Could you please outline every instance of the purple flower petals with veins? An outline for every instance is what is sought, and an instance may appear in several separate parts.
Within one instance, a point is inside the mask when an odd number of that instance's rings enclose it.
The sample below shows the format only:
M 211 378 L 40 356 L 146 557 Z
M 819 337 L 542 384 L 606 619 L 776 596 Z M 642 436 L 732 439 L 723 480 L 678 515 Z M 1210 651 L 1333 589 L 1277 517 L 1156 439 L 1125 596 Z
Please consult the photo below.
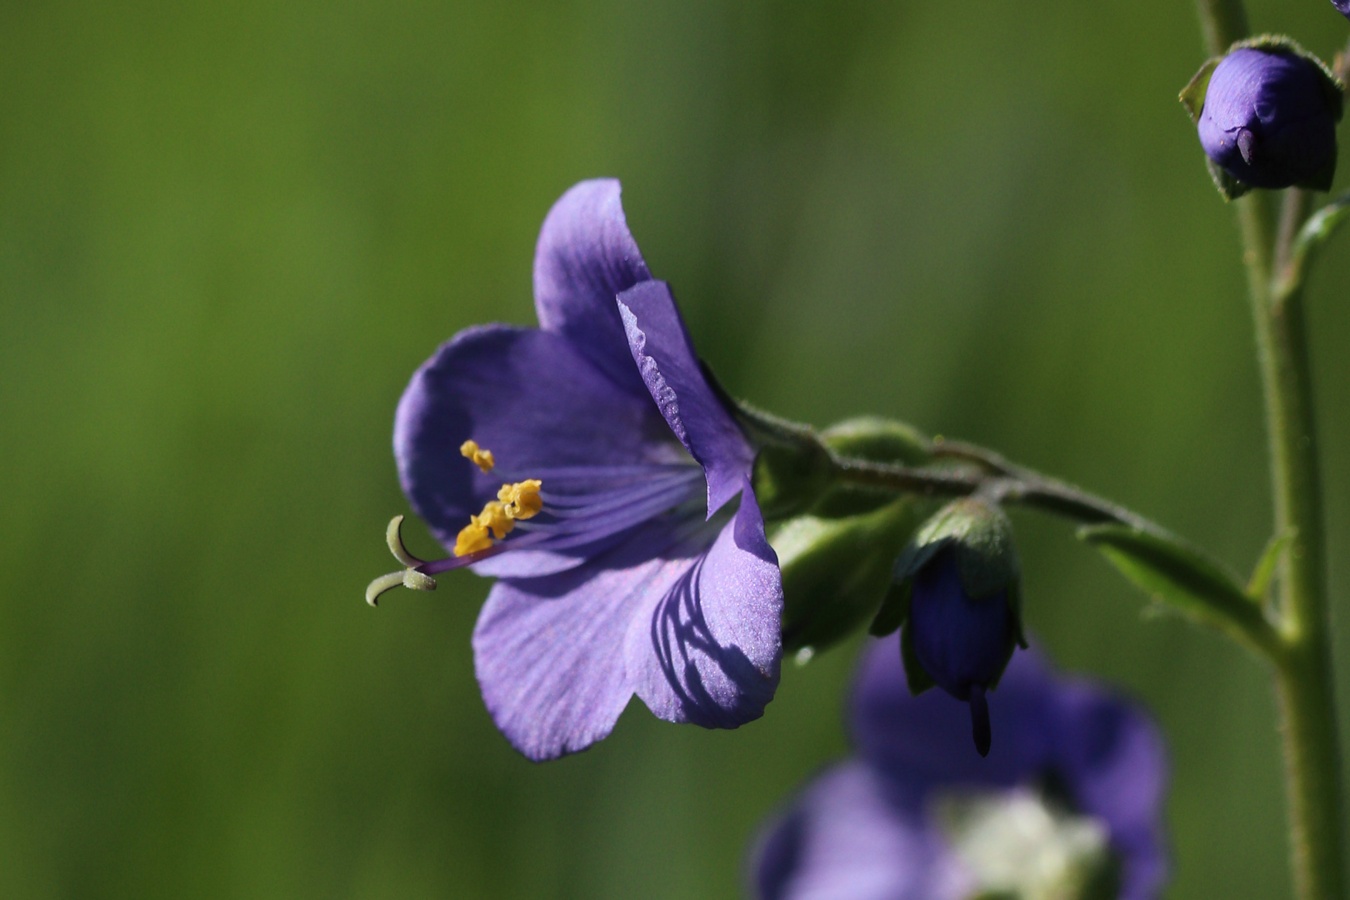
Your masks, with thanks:
M 532 760 L 549 759 L 584 748 L 607 735 L 634 693 L 664 720 L 731 728 L 760 716 L 778 684 L 782 582 L 749 481 L 754 451 L 704 377 L 669 289 L 652 278 L 626 226 L 616 181 L 597 179 L 570 189 L 547 215 L 535 256 L 535 285 L 539 330 L 493 325 L 465 330 L 448 342 L 415 374 L 398 407 L 394 442 L 401 482 L 415 509 L 448 548 L 471 521 L 482 523 L 461 549 L 492 546 L 414 568 L 425 575 L 465 565 L 497 578 L 473 633 L 475 667 L 488 711 L 511 743 Z M 508 488 L 537 481 L 541 508 L 514 520 Z M 477 461 L 486 450 L 493 455 L 488 472 Z

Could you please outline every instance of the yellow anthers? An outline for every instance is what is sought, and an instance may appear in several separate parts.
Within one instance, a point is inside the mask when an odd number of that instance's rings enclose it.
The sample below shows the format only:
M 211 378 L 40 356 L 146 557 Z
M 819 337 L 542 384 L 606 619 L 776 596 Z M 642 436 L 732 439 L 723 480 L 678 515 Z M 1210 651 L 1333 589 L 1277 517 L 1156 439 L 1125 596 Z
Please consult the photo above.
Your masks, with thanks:
M 513 484 L 504 484 L 498 492 L 498 500 L 505 505 L 506 514 L 515 520 L 529 520 L 541 511 L 543 503 L 540 491 L 542 483 L 539 479 L 529 479 Z
M 489 535 L 487 527 L 479 521 L 479 517 L 475 516 L 469 525 L 465 526 L 458 534 L 453 552 L 455 557 L 459 557 L 490 548 L 494 543 Z
M 487 473 L 493 469 L 495 462 L 492 451 L 482 448 L 473 440 L 467 440 L 460 446 L 460 454 L 479 467 L 482 472 Z
M 496 501 L 489 501 L 475 521 L 491 530 L 493 537 L 498 540 L 505 538 L 514 528 L 515 524 L 509 510 L 503 503 Z
M 519 518 L 529 518 L 538 511 L 538 504 L 526 515 L 519 515 L 516 507 L 503 502 L 494 500 L 486 503 L 480 514 L 471 517 L 471 522 L 458 533 L 453 554 L 458 557 L 490 548 L 495 540 L 503 540 L 515 527 L 515 520 Z M 509 487 L 504 485 L 503 492 Z M 535 496 L 537 502 L 537 490 Z M 526 502 L 530 502 L 527 496 Z
M 541 481 L 537 479 L 529 479 L 513 484 L 503 484 L 498 493 L 498 499 L 487 502 L 480 513 L 471 517 L 471 522 L 458 533 L 453 553 L 458 557 L 488 549 L 513 531 L 517 520 L 531 519 L 541 511 L 543 503 L 540 493 Z M 477 462 L 479 450 L 474 442 L 468 440 L 462 449 L 463 454 Z M 488 453 L 489 466 L 492 456 Z

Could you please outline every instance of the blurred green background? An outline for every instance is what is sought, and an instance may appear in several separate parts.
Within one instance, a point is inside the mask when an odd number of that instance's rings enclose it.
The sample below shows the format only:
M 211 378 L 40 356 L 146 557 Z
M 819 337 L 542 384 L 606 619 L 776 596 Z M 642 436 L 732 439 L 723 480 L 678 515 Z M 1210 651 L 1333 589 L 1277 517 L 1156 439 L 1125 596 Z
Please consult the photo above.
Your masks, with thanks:
M 744 849 L 759 820 L 805 776 L 846 750 L 839 719 L 856 643 L 788 669 L 765 718 L 729 734 L 658 723 L 635 703 L 611 738 L 583 755 L 540 767 L 519 758 L 493 728 L 477 695 L 468 638 L 487 583 L 458 572 L 435 595 L 393 594 L 378 611 L 361 602 L 366 581 L 392 567 L 382 537 L 389 516 L 405 510 L 389 449 L 393 408 L 410 373 L 447 336 L 482 320 L 531 323 L 531 257 L 548 206 L 573 182 L 602 174 L 622 177 L 630 223 L 654 272 L 674 283 L 699 346 L 732 391 L 778 413 L 822 425 L 862 411 L 904 418 L 928 430 L 982 442 L 1141 509 L 1245 572 L 1266 539 L 1269 510 L 1257 383 L 1233 218 L 1208 182 L 1193 131 L 1174 97 L 1203 59 L 1190 3 L 688 2 L 387 3 L 53 3 L 0 6 L 0 895 L 8 897 L 733 897 L 741 891 Z M 1146 603 L 1055 521 L 1019 513 L 1030 625 L 1063 666 L 1113 679 L 1154 708 L 1170 739 L 1176 771 L 1168 808 L 1178 898 L 1288 896 L 1280 769 L 1271 694 L 1257 665 L 1217 637 L 1141 613 Z M 1350 418 L 1343 403 L 1350 372 L 1346 237 L 1316 272 L 1310 308 L 1327 471 L 1333 591 L 1350 596 Z M 1284 30 L 1327 57 L 1349 32 L 1324 1 L 1252 4 L 1257 30 Z M 432 552 L 421 525 L 407 531 L 413 548 Z

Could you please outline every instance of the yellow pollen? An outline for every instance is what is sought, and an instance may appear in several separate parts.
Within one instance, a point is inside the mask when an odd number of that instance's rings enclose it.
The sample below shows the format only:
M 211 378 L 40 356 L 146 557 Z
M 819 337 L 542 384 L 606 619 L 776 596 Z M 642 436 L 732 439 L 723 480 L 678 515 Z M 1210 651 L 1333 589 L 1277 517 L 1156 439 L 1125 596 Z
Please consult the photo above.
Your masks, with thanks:
M 495 462 L 492 451 L 482 448 L 473 440 L 466 440 L 460 448 L 461 455 L 470 460 L 485 473 L 489 472 L 493 469 Z
M 458 534 L 453 552 L 455 557 L 459 557 L 490 548 L 493 543 L 487 528 L 479 522 L 479 517 L 473 517 L 471 523 L 463 528 Z
M 515 528 L 515 524 L 506 506 L 498 501 L 489 501 L 485 506 L 482 512 L 473 519 L 481 525 L 490 529 L 494 538 L 500 541 Z
M 537 479 L 529 479 L 513 484 L 503 484 L 498 493 L 498 499 L 487 502 L 480 513 L 471 517 L 471 521 L 458 533 L 453 553 L 459 557 L 490 548 L 513 531 L 517 520 L 531 519 L 541 511 L 543 503 L 540 493 L 541 481 Z M 463 454 L 477 462 L 478 446 L 471 441 L 467 441 L 462 449 Z M 490 468 L 491 453 L 487 453 Z
M 504 484 L 498 493 L 498 500 L 505 506 L 506 514 L 515 520 L 529 520 L 541 511 L 543 503 L 540 493 L 542 482 L 538 479 L 529 479 L 513 484 Z

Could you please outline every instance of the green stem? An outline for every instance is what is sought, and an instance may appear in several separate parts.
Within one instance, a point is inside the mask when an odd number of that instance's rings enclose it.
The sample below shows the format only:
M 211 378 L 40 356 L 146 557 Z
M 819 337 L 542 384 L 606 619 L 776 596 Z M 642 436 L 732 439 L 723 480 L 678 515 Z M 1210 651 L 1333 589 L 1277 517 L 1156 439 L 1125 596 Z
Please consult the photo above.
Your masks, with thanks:
M 1275 671 L 1282 715 L 1291 817 L 1295 879 L 1301 897 L 1331 900 L 1344 897 L 1342 788 L 1325 571 L 1325 545 L 1310 369 L 1300 283 L 1274 293 L 1266 292 L 1261 318 L 1266 332 L 1262 368 L 1266 391 L 1277 530 L 1287 530 L 1292 536 L 1280 579 L 1279 610 L 1286 651 Z
M 979 471 L 908 467 L 843 457 L 831 452 L 828 456 L 834 481 L 858 487 L 931 496 L 965 496 L 977 494 L 999 503 L 1023 505 L 1091 526 L 1124 526 L 1132 536 L 1127 543 L 1152 547 L 1171 563 L 1191 567 L 1179 580 L 1190 599 L 1208 612 L 1199 618 L 1230 635 L 1261 658 L 1274 662 L 1285 652 L 1282 640 L 1253 599 L 1218 569 L 1208 570 L 1203 554 L 1162 527 L 1136 513 L 1066 483 L 1012 463 L 990 451 L 965 443 L 934 443 L 933 456 L 978 464 Z M 1169 581 L 1176 576 L 1178 569 L 1170 568 Z
M 1310 370 L 1302 305 L 1303 268 L 1294 243 L 1307 211 L 1305 194 L 1287 197 L 1277 243 L 1270 205 L 1261 191 L 1237 200 L 1267 422 L 1275 513 L 1275 533 L 1292 535 L 1282 568 L 1278 601 L 1283 652 L 1276 656 L 1274 670 L 1282 722 L 1295 888 L 1302 900 L 1343 900 L 1345 887 L 1341 855 L 1343 827 L 1340 758 L 1330 649 L 1329 618 L 1325 585 L 1324 538 Z M 1241 0 L 1196 0 L 1208 53 L 1216 56 L 1247 35 L 1246 16 Z
M 1063 482 L 1008 463 L 992 453 L 981 451 L 975 456 L 977 448 L 962 444 L 961 458 L 986 460 L 993 474 L 989 475 L 928 468 L 915 468 L 835 456 L 831 457 L 835 477 L 839 482 L 856 486 L 936 496 L 966 496 L 977 493 L 994 496 L 999 501 L 1037 508 L 1088 525 L 1112 523 L 1138 529 L 1171 541 L 1179 540 L 1160 526 L 1129 510 Z
M 1231 45 L 1247 36 L 1248 28 L 1245 10 L 1240 0 L 1197 0 L 1197 6 L 1200 18 L 1206 49 L 1211 56 L 1223 55 Z

